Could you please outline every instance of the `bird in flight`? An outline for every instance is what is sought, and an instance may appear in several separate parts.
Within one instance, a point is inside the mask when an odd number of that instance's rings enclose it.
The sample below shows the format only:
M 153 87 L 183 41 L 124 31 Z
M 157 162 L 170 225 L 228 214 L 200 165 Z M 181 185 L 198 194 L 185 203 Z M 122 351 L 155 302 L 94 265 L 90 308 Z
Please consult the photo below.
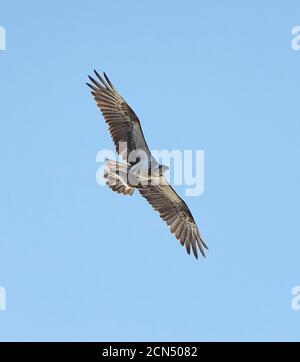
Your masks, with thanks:
M 164 165 L 160 165 L 151 154 L 144 137 L 140 122 L 137 116 L 131 108 L 117 91 L 105 73 L 101 76 L 94 70 L 97 80 L 89 76 L 91 83 L 87 83 L 96 102 L 102 113 L 107 124 L 117 152 L 126 163 L 111 160 L 107 160 L 104 175 L 107 185 L 115 192 L 126 195 L 132 195 L 136 188 L 139 192 L 160 215 L 182 246 L 185 245 L 188 255 L 192 249 L 194 257 L 198 258 L 198 249 L 203 256 L 205 256 L 204 249 L 208 249 L 200 233 L 193 217 L 186 203 L 179 196 L 165 178 L 164 174 L 168 167 Z

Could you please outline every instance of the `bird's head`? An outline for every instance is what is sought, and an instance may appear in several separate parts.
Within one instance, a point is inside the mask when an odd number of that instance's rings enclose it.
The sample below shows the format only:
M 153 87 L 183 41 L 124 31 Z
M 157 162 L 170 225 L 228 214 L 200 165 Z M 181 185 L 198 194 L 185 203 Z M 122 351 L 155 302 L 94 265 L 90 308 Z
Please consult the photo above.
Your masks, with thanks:
M 169 167 L 165 165 L 159 165 L 159 176 L 163 176 L 165 172 L 169 169 Z

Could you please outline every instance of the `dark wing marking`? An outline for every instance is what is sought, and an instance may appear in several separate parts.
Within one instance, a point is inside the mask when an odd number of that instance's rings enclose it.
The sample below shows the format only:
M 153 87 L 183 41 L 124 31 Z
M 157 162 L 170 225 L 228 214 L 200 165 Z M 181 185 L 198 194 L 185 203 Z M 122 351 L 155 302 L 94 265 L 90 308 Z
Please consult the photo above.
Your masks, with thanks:
M 153 185 L 138 189 L 143 197 L 145 197 L 154 209 L 159 212 L 160 216 L 169 226 L 171 233 L 174 233 L 176 238 L 180 241 L 181 245 L 185 245 L 188 254 L 190 254 L 191 247 L 195 256 L 198 259 L 197 245 L 202 255 L 205 257 L 204 248 L 208 249 L 200 233 L 192 215 L 186 203 L 182 200 L 171 186 L 167 182 L 163 185 Z
M 97 104 L 101 111 L 107 124 L 108 124 L 110 133 L 116 148 L 116 150 L 126 161 L 126 155 L 124 155 L 124 148 L 121 143 L 125 143 L 127 146 L 127 151 L 129 154 L 132 150 L 141 149 L 146 152 L 147 156 L 151 156 L 142 131 L 140 121 L 132 109 L 118 93 L 104 72 L 104 79 L 95 71 L 98 81 L 89 76 L 89 78 L 92 84 L 86 83 L 91 88 L 91 92 L 95 99 Z

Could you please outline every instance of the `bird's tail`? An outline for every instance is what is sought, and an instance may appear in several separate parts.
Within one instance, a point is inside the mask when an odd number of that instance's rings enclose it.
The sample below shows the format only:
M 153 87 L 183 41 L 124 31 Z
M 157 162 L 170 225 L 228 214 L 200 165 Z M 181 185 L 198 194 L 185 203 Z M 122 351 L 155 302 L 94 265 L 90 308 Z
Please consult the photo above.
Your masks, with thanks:
M 113 191 L 126 195 L 132 195 L 133 193 L 135 188 L 128 185 L 128 165 L 126 164 L 111 160 L 107 160 L 106 165 L 104 172 L 104 178 L 106 179 L 106 183 Z

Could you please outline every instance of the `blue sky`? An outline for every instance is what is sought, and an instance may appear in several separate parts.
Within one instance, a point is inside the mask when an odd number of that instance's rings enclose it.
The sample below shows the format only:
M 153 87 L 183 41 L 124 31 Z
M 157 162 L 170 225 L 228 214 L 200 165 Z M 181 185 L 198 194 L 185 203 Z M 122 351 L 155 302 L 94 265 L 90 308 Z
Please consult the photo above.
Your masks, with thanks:
M 300 23 L 300 5 L 298 1 L 275 2 L 271 1 L 224 2 L 192 1 L 88 1 L 81 2 L 1 1 L 0 25 L 6 28 L 7 51 L 0 51 L 0 160 L 2 168 L 0 183 L 0 285 L 6 289 L 7 311 L 0 311 L 0 340 L 170 341 L 201 340 L 299 340 L 300 313 L 291 308 L 292 288 L 300 284 L 299 259 L 300 251 L 299 210 L 300 198 L 299 93 L 300 53 L 291 48 L 291 29 Z M 154 149 L 203 149 L 205 153 L 205 188 L 202 196 L 185 198 L 210 249 L 205 260 L 187 256 L 158 216 L 138 194 L 128 199 L 96 184 L 95 175 L 99 166 L 95 160 L 97 151 L 113 146 L 106 126 L 84 82 L 93 69 L 104 70 L 140 118 L 149 146 Z

